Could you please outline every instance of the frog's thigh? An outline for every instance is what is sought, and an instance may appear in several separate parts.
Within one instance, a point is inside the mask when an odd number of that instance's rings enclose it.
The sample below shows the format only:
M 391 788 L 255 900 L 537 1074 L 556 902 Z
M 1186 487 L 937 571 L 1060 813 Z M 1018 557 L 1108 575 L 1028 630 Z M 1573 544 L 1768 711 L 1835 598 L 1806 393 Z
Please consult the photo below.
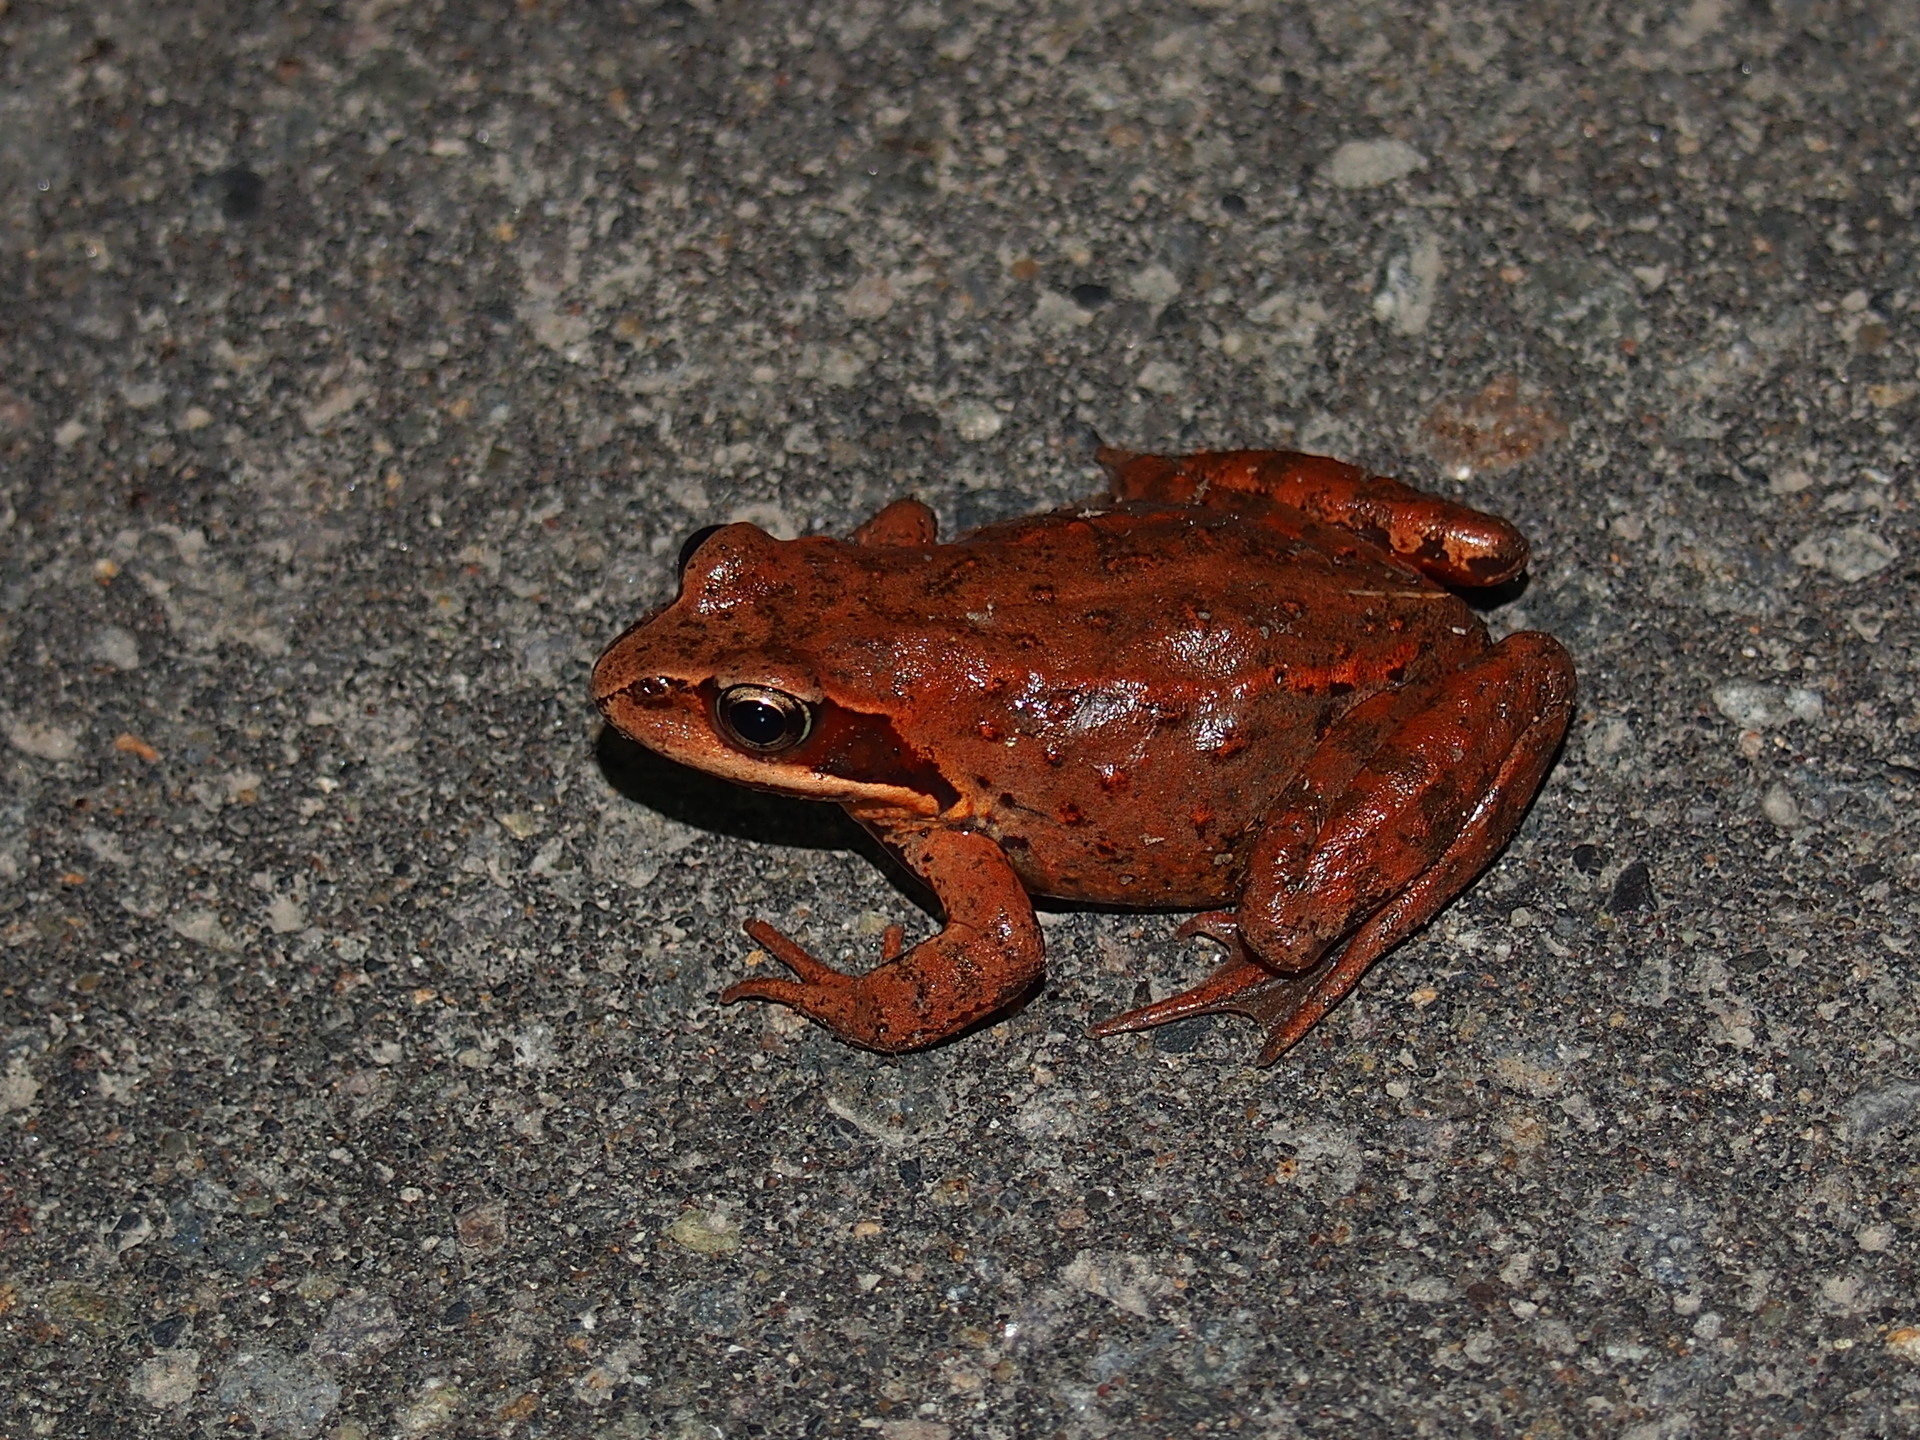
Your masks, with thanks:
M 1303 859 L 1296 828 L 1284 814 L 1274 816 L 1256 848 L 1237 915 L 1241 939 L 1268 965 L 1287 973 L 1313 966 L 1331 941 L 1374 928 L 1370 917 L 1391 906 L 1390 936 L 1363 958 L 1350 942 L 1338 968 L 1365 965 L 1439 910 L 1497 853 L 1516 827 L 1566 728 L 1574 691 L 1573 665 L 1564 648 L 1547 634 L 1515 633 L 1447 678 L 1417 710 L 1405 714 L 1339 794 Z

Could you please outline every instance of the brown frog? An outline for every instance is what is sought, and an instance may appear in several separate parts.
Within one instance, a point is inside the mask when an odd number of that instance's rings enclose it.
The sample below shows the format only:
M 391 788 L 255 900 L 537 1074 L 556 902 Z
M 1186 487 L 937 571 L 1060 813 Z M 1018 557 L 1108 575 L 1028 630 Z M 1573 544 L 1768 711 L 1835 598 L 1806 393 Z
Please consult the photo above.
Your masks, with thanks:
M 889 505 L 844 540 L 814 536 L 783 542 L 744 522 L 715 529 L 685 559 L 678 599 L 620 636 L 595 665 L 593 696 L 618 731 L 678 762 L 758 789 L 838 802 L 934 891 L 945 927 L 909 950 L 891 927 L 876 968 L 859 976 L 834 970 L 762 921 L 745 926 L 795 977 L 743 980 L 720 998 L 781 1001 L 862 1047 L 897 1053 L 940 1042 L 1006 1009 L 1038 987 L 1044 952 L 1030 894 L 1133 907 L 1204 910 L 1180 928 L 1221 942 L 1227 958 L 1193 989 L 1098 1024 L 1102 1036 L 1211 1012 L 1243 1013 L 1268 1027 L 1262 1065 L 1298 1041 L 1381 955 L 1433 916 L 1496 855 L 1518 825 L 1564 734 L 1576 688 L 1572 660 L 1553 637 L 1526 631 L 1493 643 L 1475 613 L 1447 588 L 1497 585 L 1525 569 L 1527 542 L 1509 523 L 1330 459 L 1288 452 L 1240 451 L 1165 457 L 1102 449 L 1109 499 L 988 526 L 942 545 L 930 510 L 912 498 Z

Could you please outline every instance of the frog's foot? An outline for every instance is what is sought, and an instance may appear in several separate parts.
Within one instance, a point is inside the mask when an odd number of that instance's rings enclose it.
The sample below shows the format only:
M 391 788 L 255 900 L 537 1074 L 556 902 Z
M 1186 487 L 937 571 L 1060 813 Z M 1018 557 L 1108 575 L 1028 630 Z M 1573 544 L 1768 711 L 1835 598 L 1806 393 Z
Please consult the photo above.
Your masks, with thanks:
M 1197 1015 L 1221 1012 L 1232 998 L 1263 979 L 1273 979 L 1272 972 L 1258 963 L 1240 939 L 1233 911 L 1221 910 L 1192 915 L 1177 928 L 1175 937 L 1185 939 L 1202 934 L 1223 946 L 1229 955 L 1204 982 L 1188 990 L 1097 1023 L 1089 1032 L 1097 1037 L 1140 1031 Z
M 772 926 L 757 920 L 746 925 L 748 935 L 790 971 L 793 978 L 756 978 L 733 985 L 721 994 L 722 1003 L 761 999 L 789 1006 L 854 1044 L 889 1055 L 919 1049 L 952 1037 L 993 1016 L 1030 994 L 1043 974 L 1043 945 L 1029 906 L 1022 915 L 996 903 L 1000 896 L 984 883 L 969 891 L 950 886 L 948 923 L 938 934 L 908 950 L 901 927 L 889 926 L 881 941 L 881 964 L 861 975 L 849 975 L 824 963 Z M 964 858 L 985 855 L 992 842 L 964 833 L 941 833 L 928 843 Z M 1026 896 L 1008 869 L 1007 896 L 1026 905 Z
M 1332 1003 L 1318 1004 L 1330 976 L 1339 969 L 1337 956 L 1328 956 L 1301 973 L 1280 975 L 1255 959 L 1241 941 L 1231 912 L 1211 912 L 1189 918 L 1177 932 L 1182 939 L 1201 933 L 1225 945 L 1230 954 L 1204 981 L 1188 990 L 1097 1023 L 1090 1032 L 1097 1037 L 1141 1031 L 1183 1019 L 1205 1015 L 1228 1014 L 1242 1015 L 1268 1030 L 1270 1036 L 1256 1063 L 1269 1066 L 1327 1011 Z
M 782 1003 L 821 1023 L 845 1037 L 877 1049 L 889 1048 L 884 1044 L 885 1025 L 875 1013 L 874 998 L 866 977 L 846 974 L 816 959 L 803 947 L 768 924 L 757 920 L 745 924 L 746 933 L 790 970 L 795 979 L 768 978 L 743 981 L 730 986 L 719 996 L 723 1005 L 751 999 Z M 902 952 L 905 931 L 893 924 L 882 935 L 882 965 L 894 962 Z
M 1199 1015 L 1225 1013 L 1236 1009 L 1239 997 L 1262 982 L 1274 980 L 1272 973 L 1256 963 L 1235 956 L 1224 961 L 1201 983 L 1185 991 L 1099 1022 L 1089 1031 L 1094 1037 L 1103 1037 L 1144 1030 Z

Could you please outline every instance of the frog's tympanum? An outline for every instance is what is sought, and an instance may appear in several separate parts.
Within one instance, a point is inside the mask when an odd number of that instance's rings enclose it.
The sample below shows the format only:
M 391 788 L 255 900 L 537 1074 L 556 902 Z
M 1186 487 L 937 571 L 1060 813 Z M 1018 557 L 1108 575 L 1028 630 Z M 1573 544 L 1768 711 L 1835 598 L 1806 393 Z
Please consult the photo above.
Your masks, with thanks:
M 714 529 L 685 558 L 677 600 L 623 634 L 596 663 L 593 696 L 618 731 L 676 761 L 751 787 L 839 803 L 933 890 L 945 928 L 908 950 L 893 927 L 868 974 L 836 971 L 762 921 L 745 929 L 793 974 L 736 983 L 720 998 L 780 1001 L 864 1048 L 900 1053 L 949 1038 L 1026 998 L 1043 977 L 1043 943 L 1029 895 L 1141 908 L 1200 909 L 1179 931 L 1219 941 L 1227 958 L 1194 988 L 1100 1023 L 1101 1036 L 1207 1013 L 1238 1012 L 1267 1026 L 1263 1065 L 1294 1045 L 1389 950 L 1459 893 L 1508 841 L 1537 789 L 1567 725 L 1576 683 L 1567 651 L 1546 633 L 1517 632 L 1496 643 L 1452 588 L 1490 587 L 1524 570 L 1527 542 L 1509 523 L 1330 459 L 1286 452 L 1239 451 L 1164 457 L 1102 450 L 1111 498 L 994 525 L 942 544 L 930 509 L 912 498 L 890 504 L 844 540 L 813 536 L 783 542 L 744 522 Z

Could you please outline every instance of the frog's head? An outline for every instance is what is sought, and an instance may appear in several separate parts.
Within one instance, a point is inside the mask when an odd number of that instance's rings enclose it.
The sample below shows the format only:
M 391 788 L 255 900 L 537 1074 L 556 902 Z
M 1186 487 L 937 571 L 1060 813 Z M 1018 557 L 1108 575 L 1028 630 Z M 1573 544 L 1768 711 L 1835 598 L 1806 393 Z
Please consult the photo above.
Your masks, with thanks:
M 626 736 L 681 764 L 745 785 L 806 798 L 872 803 L 933 815 L 949 808 L 958 797 L 928 756 L 902 739 L 875 675 L 885 659 L 875 648 L 847 641 L 867 628 L 859 547 L 821 536 L 780 542 L 751 524 L 737 523 L 696 534 L 683 552 L 680 594 L 669 606 L 631 627 L 600 656 L 592 676 L 593 699 L 611 724 Z

